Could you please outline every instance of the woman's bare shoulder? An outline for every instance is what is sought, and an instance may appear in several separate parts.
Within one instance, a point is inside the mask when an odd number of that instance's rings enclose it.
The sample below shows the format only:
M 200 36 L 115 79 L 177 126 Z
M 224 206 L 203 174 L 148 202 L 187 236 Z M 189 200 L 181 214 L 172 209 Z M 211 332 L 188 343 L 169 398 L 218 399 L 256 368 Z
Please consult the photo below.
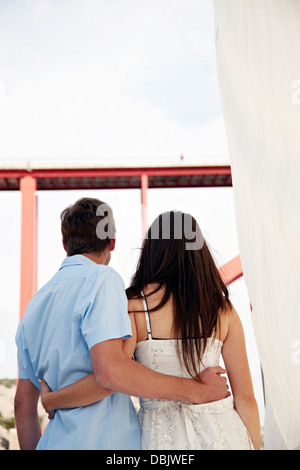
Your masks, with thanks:
M 230 323 L 233 319 L 237 313 L 232 304 L 231 303 L 222 308 L 219 312 L 219 321 L 217 331 L 218 329 L 218 335 L 219 339 L 223 342 L 225 341 L 228 333 Z
M 142 310 L 143 310 L 143 306 L 142 299 L 138 297 L 133 298 L 129 299 L 128 300 L 128 311 L 131 312 L 138 312 Z

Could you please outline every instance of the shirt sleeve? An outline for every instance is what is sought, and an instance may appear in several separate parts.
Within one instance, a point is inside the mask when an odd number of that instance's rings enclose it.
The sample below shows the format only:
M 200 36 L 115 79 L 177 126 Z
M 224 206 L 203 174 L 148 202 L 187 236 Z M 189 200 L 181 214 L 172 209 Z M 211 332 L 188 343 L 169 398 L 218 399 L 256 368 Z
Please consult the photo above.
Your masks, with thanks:
M 17 347 L 17 351 L 18 373 L 18 379 L 29 379 L 37 388 L 41 388 L 40 387 L 38 380 L 34 372 L 31 360 L 29 356 L 28 350 L 25 345 L 22 321 L 18 327 L 15 339 Z
M 130 319 L 128 313 L 128 304 L 124 282 L 117 272 L 110 270 L 105 272 L 99 272 L 96 280 L 90 293 L 87 305 L 82 319 L 81 330 L 89 349 L 97 343 L 112 339 L 121 338 L 125 339 L 131 337 L 132 333 Z
M 20 349 L 17 353 L 18 367 L 18 378 L 21 379 L 29 379 L 29 375 L 27 372 L 26 368 L 23 364 L 23 360 Z

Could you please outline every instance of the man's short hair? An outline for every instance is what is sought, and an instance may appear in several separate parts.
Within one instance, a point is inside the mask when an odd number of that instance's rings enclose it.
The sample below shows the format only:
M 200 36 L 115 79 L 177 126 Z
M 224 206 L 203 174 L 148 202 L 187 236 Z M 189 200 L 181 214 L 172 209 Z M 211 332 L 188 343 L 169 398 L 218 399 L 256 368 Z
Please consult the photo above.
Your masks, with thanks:
M 114 238 L 116 230 L 112 210 L 106 203 L 94 198 L 82 198 L 65 209 L 61 214 L 61 229 L 63 237 L 64 246 L 68 256 L 85 253 L 95 253 L 99 254 L 103 252 L 109 244 L 110 240 Z

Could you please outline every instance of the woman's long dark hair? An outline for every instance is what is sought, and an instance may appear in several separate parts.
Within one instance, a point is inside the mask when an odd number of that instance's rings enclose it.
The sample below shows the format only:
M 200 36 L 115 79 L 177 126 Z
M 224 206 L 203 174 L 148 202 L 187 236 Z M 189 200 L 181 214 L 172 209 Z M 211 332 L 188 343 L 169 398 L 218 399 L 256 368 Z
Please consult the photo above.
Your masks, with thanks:
M 141 294 L 147 285 L 157 283 L 158 287 L 147 295 L 151 295 L 164 287 L 164 293 L 160 303 L 149 312 L 156 311 L 163 307 L 172 296 L 174 308 L 174 321 L 173 325 L 177 340 L 181 338 L 181 354 L 178 347 L 179 357 L 190 375 L 195 378 L 199 372 L 199 365 L 209 337 L 215 334 L 218 323 L 220 310 L 230 305 L 228 290 L 221 277 L 212 256 L 196 221 L 191 215 L 176 211 L 162 213 L 152 224 L 144 241 L 136 271 L 132 279 L 131 285 L 127 291 L 128 298 L 141 298 Z

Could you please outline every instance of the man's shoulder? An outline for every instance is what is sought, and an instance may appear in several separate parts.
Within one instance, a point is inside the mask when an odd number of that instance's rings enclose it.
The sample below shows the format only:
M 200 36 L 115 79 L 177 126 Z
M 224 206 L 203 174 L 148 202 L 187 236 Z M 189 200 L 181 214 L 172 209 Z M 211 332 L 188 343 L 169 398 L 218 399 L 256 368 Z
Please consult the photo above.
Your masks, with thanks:
M 121 284 L 125 289 L 125 285 L 123 279 L 119 273 L 113 268 L 109 266 L 105 265 L 96 265 L 95 271 L 100 282 L 103 282 Z

